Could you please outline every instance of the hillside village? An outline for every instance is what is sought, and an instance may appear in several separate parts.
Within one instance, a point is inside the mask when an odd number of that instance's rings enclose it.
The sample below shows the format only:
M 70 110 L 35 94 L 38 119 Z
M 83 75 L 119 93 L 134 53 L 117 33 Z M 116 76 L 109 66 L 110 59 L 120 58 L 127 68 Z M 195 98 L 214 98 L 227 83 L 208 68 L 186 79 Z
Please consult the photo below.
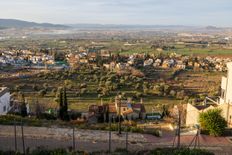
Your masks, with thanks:
M 208 57 L 200 57 L 186 56 L 174 53 L 163 55 L 138 54 L 126 55 L 119 55 L 113 54 L 106 50 L 96 50 L 93 52 L 83 52 L 83 50 L 78 52 L 74 52 L 68 53 L 61 58 L 62 61 L 65 61 L 61 64 L 59 64 L 58 56 L 52 55 L 48 53 L 50 52 L 45 53 L 41 52 L 32 52 L 28 50 L 24 50 L 20 51 L 1 51 L 0 60 L 1 67 L 5 66 L 10 65 L 20 68 L 21 67 L 36 68 L 36 67 L 40 68 L 44 68 L 55 67 L 60 65 L 63 67 L 76 67 L 82 64 L 86 64 L 93 67 L 100 67 L 101 65 L 110 70 L 115 69 L 122 69 L 131 66 L 136 66 L 134 67 L 142 66 L 144 67 L 149 66 L 165 68 L 171 68 L 182 69 L 197 68 L 205 70 L 218 71 L 226 71 L 226 63 L 232 60 L 229 58 L 225 58 L 206 56 Z

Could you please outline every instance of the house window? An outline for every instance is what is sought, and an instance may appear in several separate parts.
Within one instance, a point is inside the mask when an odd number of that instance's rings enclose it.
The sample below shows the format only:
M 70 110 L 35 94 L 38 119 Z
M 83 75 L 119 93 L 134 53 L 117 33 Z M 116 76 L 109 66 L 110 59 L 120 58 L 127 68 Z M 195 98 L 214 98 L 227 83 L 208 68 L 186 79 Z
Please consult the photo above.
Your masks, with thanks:
M 6 106 L 3 107 L 3 112 L 6 112 Z
M 126 111 L 126 108 L 123 108 L 123 111 Z

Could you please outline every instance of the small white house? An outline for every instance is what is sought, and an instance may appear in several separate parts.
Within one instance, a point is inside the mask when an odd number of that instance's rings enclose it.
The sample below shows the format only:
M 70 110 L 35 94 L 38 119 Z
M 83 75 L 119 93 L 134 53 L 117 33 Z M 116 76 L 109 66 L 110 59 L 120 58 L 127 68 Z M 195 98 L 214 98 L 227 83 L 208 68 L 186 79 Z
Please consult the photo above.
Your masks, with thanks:
M 4 115 L 8 113 L 9 112 L 11 108 L 10 103 L 10 93 L 8 88 L 4 87 L 0 87 L 0 115 Z

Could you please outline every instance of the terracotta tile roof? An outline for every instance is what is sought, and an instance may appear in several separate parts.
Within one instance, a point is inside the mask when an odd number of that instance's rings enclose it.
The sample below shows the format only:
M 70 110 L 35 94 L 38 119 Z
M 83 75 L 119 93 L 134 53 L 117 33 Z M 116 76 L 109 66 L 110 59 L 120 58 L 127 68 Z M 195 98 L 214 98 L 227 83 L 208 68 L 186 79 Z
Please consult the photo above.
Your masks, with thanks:
M 135 110 L 139 112 L 146 112 L 144 105 L 140 103 L 136 103 L 138 104 L 132 104 L 133 111 L 134 110 Z

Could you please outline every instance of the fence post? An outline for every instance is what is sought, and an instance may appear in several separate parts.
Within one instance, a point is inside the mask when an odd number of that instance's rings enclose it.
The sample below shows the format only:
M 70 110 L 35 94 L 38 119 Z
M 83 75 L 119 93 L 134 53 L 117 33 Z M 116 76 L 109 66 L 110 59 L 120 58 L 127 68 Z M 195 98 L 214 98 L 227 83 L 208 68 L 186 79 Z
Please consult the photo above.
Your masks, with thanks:
M 179 108 L 178 111 L 178 130 L 177 134 L 178 132 L 177 146 L 178 150 L 180 147 L 180 135 L 181 129 L 180 131 L 181 125 L 181 112 Z
M 25 149 L 24 137 L 23 124 L 22 119 L 21 121 L 21 125 L 22 139 L 23 151 L 24 155 L 26 154 Z
M 126 128 L 126 151 L 128 151 L 128 125 Z
M 17 135 L 16 130 L 16 123 L 14 119 L 14 134 L 15 148 L 15 152 L 17 152 L 17 136 L 16 133 Z
M 73 126 L 73 151 L 75 151 L 75 128 Z
M 109 120 L 109 153 L 111 153 L 111 120 Z

